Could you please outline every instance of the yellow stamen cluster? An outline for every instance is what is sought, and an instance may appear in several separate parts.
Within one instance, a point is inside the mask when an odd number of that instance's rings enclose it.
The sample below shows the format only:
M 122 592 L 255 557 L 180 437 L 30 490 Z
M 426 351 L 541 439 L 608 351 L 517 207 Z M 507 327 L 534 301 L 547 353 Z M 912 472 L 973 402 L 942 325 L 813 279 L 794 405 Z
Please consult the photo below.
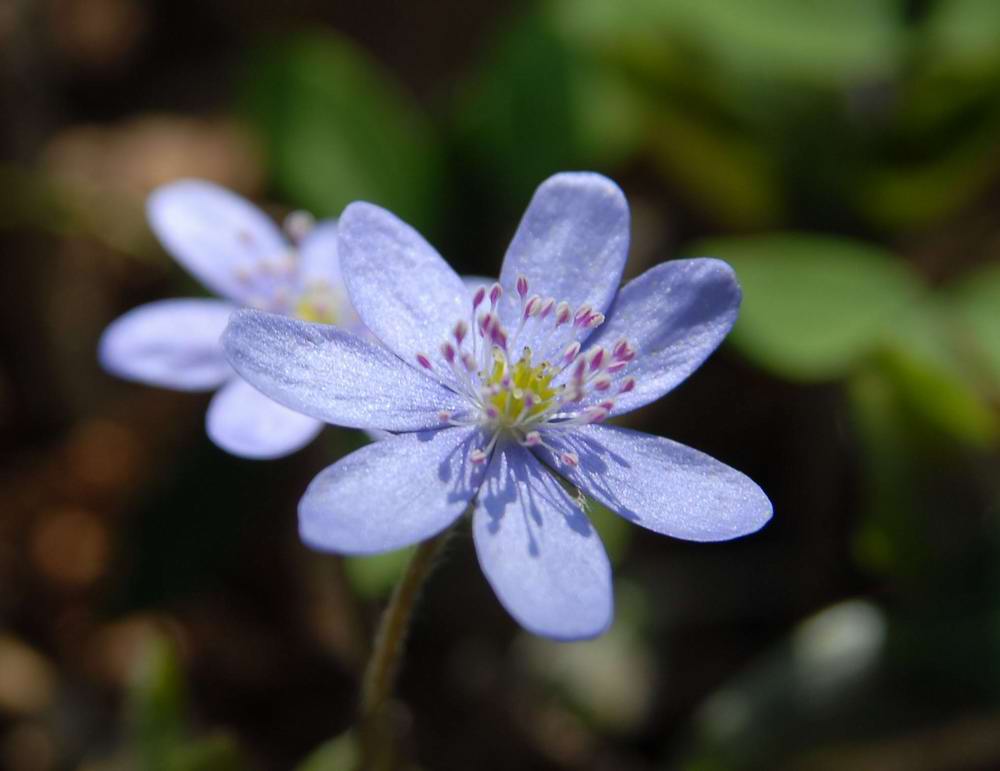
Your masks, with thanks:
M 558 393 L 558 388 L 554 388 L 551 383 L 557 372 L 546 362 L 533 366 L 530 349 L 525 348 L 519 361 L 511 368 L 504 352 L 496 347 L 493 352 L 493 368 L 482 380 L 490 393 L 486 402 L 496 410 L 496 422 L 500 425 L 509 427 L 528 421 L 546 411 L 552 404 Z
M 336 312 L 337 302 L 329 286 L 324 283 L 314 283 L 307 288 L 297 300 L 294 310 L 295 316 L 305 321 L 326 324 L 336 324 L 338 320 Z

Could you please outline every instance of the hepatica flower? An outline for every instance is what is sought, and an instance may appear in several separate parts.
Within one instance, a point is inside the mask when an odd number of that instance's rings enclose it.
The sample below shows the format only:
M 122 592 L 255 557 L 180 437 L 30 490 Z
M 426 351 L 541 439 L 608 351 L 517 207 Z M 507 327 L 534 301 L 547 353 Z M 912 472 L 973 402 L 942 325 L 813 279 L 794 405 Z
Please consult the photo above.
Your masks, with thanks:
M 336 223 L 331 220 L 313 225 L 304 219 L 290 218 L 287 234 L 247 200 L 210 182 L 184 179 L 156 189 L 147 201 L 148 221 L 162 244 L 187 270 L 223 299 L 168 299 L 137 307 L 110 324 L 99 344 L 99 358 L 106 369 L 122 377 L 152 385 L 187 391 L 219 389 L 209 404 L 206 420 L 207 433 L 217 445 L 233 454 L 253 458 L 271 458 L 293 452 L 315 438 L 323 423 L 277 404 L 239 378 L 226 361 L 220 339 L 230 315 L 239 306 L 250 306 L 293 317 L 357 328 L 358 320 L 346 296 L 337 260 Z
M 379 553 L 426 539 L 451 525 L 472 504 L 472 533 L 481 567 L 501 603 L 528 631 L 567 641 L 600 635 L 613 618 L 610 566 L 599 537 L 587 519 L 582 491 L 634 523 L 662 534 L 695 541 L 727 540 L 759 529 L 772 515 L 768 498 L 749 478 L 702 453 L 663 438 L 605 424 L 605 420 L 648 404 L 678 385 L 719 345 L 737 316 L 741 290 L 729 265 L 714 259 L 681 260 L 658 265 L 618 290 L 629 242 L 629 211 L 621 191 L 608 179 L 588 172 L 553 176 L 538 189 L 507 252 L 498 283 L 471 290 L 418 233 L 385 210 L 367 203 L 350 204 L 339 222 L 339 246 L 348 291 L 359 316 L 385 347 L 379 347 L 338 329 L 253 311 L 235 313 L 223 338 L 228 357 L 238 372 L 273 399 L 324 421 L 397 434 L 351 454 L 315 477 L 299 505 L 300 533 L 316 549 L 349 554 Z

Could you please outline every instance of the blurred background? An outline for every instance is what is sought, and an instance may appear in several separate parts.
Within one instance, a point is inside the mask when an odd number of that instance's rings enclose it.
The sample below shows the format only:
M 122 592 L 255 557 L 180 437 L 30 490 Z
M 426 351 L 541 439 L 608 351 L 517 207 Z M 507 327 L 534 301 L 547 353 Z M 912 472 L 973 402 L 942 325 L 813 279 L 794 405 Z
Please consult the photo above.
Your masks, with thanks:
M 144 221 L 143 199 L 155 185 L 183 176 L 209 177 L 282 215 L 297 207 L 331 217 L 356 198 L 382 203 L 418 227 L 461 272 L 493 275 L 535 185 L 557 170 L 593 169 L 615 178 L 634 210 L 630 276 L 664 259 L 709 254 L 732 262 L 745 288 L 743 315 L 728 342 L 684 386 L 625 422 L 697 447 L 751 475 L 772 497 L 776 516 L 763 532 L 736 542 L 704 546 L 654 536 L 597 510 L 595 519 L 615 563 L 618 613 L 613 630 L 595 642 L 559 646 L 523 633 L 500 607 L 478 569 L 467 529 L 453 540 L 421 603 L 399 689 L 404 749 L 413 769 L 688 769 L 1000 769 L 1000 4 L 995 0 L 561 0 L 533 3 L 259 0 L 0 0 L 0 767 L 20 771 L 349 769 L 358 678 L 373 625 L 406 554 L 352 561 L 309 553 L 296 538 L 295 504 L 313 474 L 365 440 L 330 427 L 307 450 L 275 463 L 229 458 L 204 438 L 207 397 L 136 386 L 102 373 L 94 356 L 101 329 L 128 308 L 154 299 L 205 293 L 160 249 Z

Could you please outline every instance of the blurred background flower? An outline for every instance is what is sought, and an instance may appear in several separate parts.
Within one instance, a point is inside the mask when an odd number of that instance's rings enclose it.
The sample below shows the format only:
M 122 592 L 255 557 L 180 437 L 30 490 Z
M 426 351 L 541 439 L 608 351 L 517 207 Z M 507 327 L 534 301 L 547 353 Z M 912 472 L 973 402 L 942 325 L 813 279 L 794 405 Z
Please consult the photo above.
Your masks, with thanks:
M 422 4 L 125 0 L 0 0 L 0 321 L 0 766 L 13 769 L 324 769 L 349 765 L 350 740 L 321 743 L 350 727 L 370 627 L 400 566 L 401 554 L 357 562 L 311 554 L 296 539 L 295 503 L 311 476 L 364 439 L 332 430 L 296 457 L 260 465 L 223 455 L 203 437 L 205 398 L 122 383 L 100 371 L 94 354 L 101 329 L 128 308 L 164 297 L 197 296 L 203 291 L 161 251 L 143 218 L 143 199 L 154 186 L 178 177 L 205 177 L 251 198 L 277 218 L 298 207 L 326 218 L 360 197 L 400 213 L 467 274 L 494 275 L 524 202 L 540 181 L 560 169 L 597 169 L 621 183 L 633 208 L 632 276 L 667 257 L 713 255 L 734 264 L 746 293 L 741 318 L 723 349 L 669 398 L 627 417 L 626 425 L 695 445 L 757 480 L 775 503 L 775 521 L 757 537 L 710 547 L 653 537 L 604 515 L 595 522 L 615 564 L 617 623 L 608 637 L 567 648 L 523 636 L 494 600 L 466 543 L 452 549 L 426 593 L 399 688 L 408 755 L 423 768 L 622 769 L 959 769 L 1000 767 L 1000 456 L 1000 6 L 993 0 L 557 0 L 509 5 L 435 0 Z

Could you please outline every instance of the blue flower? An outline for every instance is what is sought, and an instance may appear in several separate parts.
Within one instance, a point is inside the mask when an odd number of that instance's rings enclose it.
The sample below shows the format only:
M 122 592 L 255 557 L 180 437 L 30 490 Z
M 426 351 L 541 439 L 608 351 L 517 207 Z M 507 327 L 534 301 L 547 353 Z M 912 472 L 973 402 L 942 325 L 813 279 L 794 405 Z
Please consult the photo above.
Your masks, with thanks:
M 662 534 L 695 541 L 726 540 L 757 530 L 771 517 L 771 502 L 751 479 L 704 454 L 663 438 L 604 424 L 604 420 L 648 404 L 678 385 L 719 345 L 735 321 L 742 294 L 730 266 L 712 258 L 661 263 L 618 290 L 629 243 L 629 211 L 622 192 L 610 180 L 589 172 L 554 175 L 539 187 L 506 254 L 498 283 L 471 290 L 418 233 L 384 209 L 365 203 L 350 204 L 339 221 L 339 248 L 349 295 L 362 320 L 383 348 L 340 330 L 253 311 L 235 313 L 222 339 L 231 363 L 242 376 L 273 399 L 326 422 L 398 434 L 361 449 L 318 474 L 299 505 L 300 535 L 313 548 L 347 554 L 375 553 L 412 544 L 447 528 L 472 504 L 472 532 L 481 567 L 502 604 L 528 631 L 566 641 L 596 636 L 607 628 L 613 615 L 610 567 L 602 543 L 586 517 L 582 491 L 636 524 Z
M 225 359 L 220 337 L 233 310 L 244 305 L 305 319 L 356 328 L 359 323 L 344 289 L 336 248 L 336 222 L 326 221 L 313 225 L 304 219 L 290 219 L 289 231 L 299 230 L 295 245 L 263 212 L 241 197 L 214 184 L 197 180 L 181 180 L 157 188 L 146 202 L 150 226 L 168 252 L 207 287 L 224 299 L 175 299 L 153 302 L 133 309 L 109 325 L 99 344 L 99 359 L 108 371 L 130 380 L 185 391 L 218 389 L 208 408 L 206 423 L 209 438 L 228 452 L 249 458 L 273 458 L 296 451 L 314 438 L 323 423 L 273 402 L 238 377 Z

